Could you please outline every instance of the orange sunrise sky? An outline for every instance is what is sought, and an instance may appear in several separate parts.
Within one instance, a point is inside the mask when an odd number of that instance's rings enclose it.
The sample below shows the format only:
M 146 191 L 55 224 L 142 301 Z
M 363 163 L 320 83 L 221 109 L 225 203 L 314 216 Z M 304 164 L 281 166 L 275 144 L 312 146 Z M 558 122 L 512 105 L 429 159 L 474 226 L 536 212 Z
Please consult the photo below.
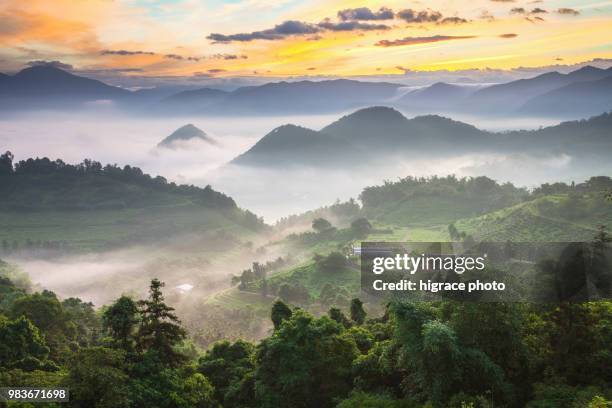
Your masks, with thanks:
M 198 75 L 220 77 L 257 75 L 275 77 L 318 75 L 341 76 L 397 74 L 405 70 L 449 70 L 494 68 L 502 69 L 576 63 L 593 59 L 612 57 L 612 1 L 555 1 L 489 0 L 455 1 L 254 0 L 232 1 L 157 0 L 17 1 L 0 2 L 0 72 L 15 72 L 33 61 L 60 61 L 77 69 L 115 69 L 128 75 L 181 77 Z

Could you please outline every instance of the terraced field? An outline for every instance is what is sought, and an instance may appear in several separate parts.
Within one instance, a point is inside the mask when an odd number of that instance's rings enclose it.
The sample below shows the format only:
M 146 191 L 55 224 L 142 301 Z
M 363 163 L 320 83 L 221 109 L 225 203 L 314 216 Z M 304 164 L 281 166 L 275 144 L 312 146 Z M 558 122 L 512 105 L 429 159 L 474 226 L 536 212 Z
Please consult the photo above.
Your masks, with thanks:
M 547 241 L 558 242 L 581 241 L 593 239 L 599 225 L 612 226 L 612 206 L 603 204 L 602 198 L 596 195 L 584 196 L 577 200 L 575 204 L 577 210 L 574 216 L 564 216 L 562 213 L 570 198 L 566 195 L 556 195 L 543 197 L 504 209 L 473 218 L 460 220 L 455 224 L 459 231 L 464 231 L 479 240 L 527 242 L 542 242 Z

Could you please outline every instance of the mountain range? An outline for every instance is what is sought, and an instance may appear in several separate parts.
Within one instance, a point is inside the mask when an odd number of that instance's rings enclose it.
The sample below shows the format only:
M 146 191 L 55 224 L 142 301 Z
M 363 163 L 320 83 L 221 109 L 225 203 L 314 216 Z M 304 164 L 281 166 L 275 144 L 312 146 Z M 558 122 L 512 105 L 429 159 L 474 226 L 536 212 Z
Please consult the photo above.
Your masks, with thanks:
M 370 107 L 347 115 L 318 131 L 291 125 L 282 125 L 263 137 L 250 149 L 234 159 L 231 164 L 260 167 L 293 166 L 315 167 L 343 165 L 359 166 L 367 162 L 388 161 L 395 158 L 404 160 L 414 157 L 435 159 L 443 156 L 467 153 L 518 153 L 544 154 L 552 152 L 557 154 L 606 156 L 612 148 L 612 114 L 605 114 L 582 121 L 564 122 L 559 125 L 532 131 L 520 131 L 500 133 L 487 132 L 467 124 L 436 115 L 419 116 L 409 119 L 393 108 L 385 107 Z
M 587 84 L 612 76 L 612 68 L 604 69 L 587 66 L 566 74 L 551 72 L 539 75 L 533 78 L 514 81 L 508 83 L 490 86 L 480 90 L 471 95 L 463 102 L 467 110 L 483 112 L 503 112 L 520 110 L 524 113 L 534 113 L 543 109 L 542 101 L 538 101 L 538 97 L 572 84 Z M 593 112 L 589 110 L 588 113 L 593 114 L 601 113 L 612 109 L 612 105 L 604 105 L 600 107 L 594 107 L 599 111 Z M 590 95 L 584 93 L 580 102 L 589 103 Z M 565 94 L 567 98 L 573 99 L 579 95 Z M 532 111 L 525 109 L 526 106 L 531 106 Z
M 212 115 L 216 116 L 314 114 L 344 112 L 375 105 L 384 105 L 415 113 L 469 113 L 473 114 L 530 115 L 576 118 L 599 114 L 612 110 L 612 68 L 604 69 L 588 66 L 566 74 L 551 72 L 526 79 L 488 86 L 460 85 L 439 82 L 427 87 L 407 91 L 401 84 L 384 82 L 368 82 L 344 79 L 314 81 L 276 82 L 255 86 L 241 87 L 232 91 L 209 88 L 193 88 L 165 87 L 132 91 L 87 78 L 50 66 L 33 66 L 12 75 L 0 74 L 0 110 L 53 109 L 82 106 L 88 102 L 104 100 L 114 102 L 119 109 L 146 115 L 170 115 L 175 116 Z
M 35 66 L 24 69 L 13 76 L 3 75 L 0 79 L 0 109 L 30 109 L 34 108 L 63 107 L 99 100 L 123 100 L 133 95 L 130 91 L 117 87 L 108 85 L 96 80 L 75 75 L 60 69 L 48 66 Z

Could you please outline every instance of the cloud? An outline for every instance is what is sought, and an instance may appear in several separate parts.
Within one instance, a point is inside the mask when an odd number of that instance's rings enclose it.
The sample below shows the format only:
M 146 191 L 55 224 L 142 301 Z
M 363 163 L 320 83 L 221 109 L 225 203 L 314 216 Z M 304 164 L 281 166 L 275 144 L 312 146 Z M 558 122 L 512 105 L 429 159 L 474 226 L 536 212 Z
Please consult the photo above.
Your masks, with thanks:
M 170 59 L 179 60 L 183 60 L 186 59 L 182 56 L 175 54 L 165 54 L 164 57 Z M 194 58 L 195 60 L 195 57 L 191 57 L 189 58 Z
M 107 50 L 103 50 L 99 53 L 102 55 L 116 55 L 123 56 L 144 55 L 156 55 L 156 53 L 148 51 L 144 51 L 136 50 L 138 51 L 120 50 L 111 50 L 105 49 Z
M 289 36 L 295 35 L 314 34 L 319 32 L 320 28 L 315 25 L 303 22 L 293 20 L 289 20 L 275 26 L 274 28 L 260 31 L 256 31 L 249 33 L 242 33 L 227 35 L 216 33 L 211 34 L 206 38 L 218 43 L 225 43 L 235 41 L 242 42 L 246 42 L 254 40 L 277 40 L 285 38 Z
M 210 57 L 213 59 L 233 60 L 240 59 L 247 59 L 248 57 L 247 55 L 227 54 L 216 54 Z
M 526 8 L 520 7 L 515 7 L 510 10 L 510 14 L 525 14 L 527 13 L 525 9 Z
M 438 24 L 463 24 L 469 22 L 466 19 L 458 17 L 447 17 L 438 22 Z
M 399 11 L 396 16 L 400 19 L 410 23 L 436 22 L 442 19 L 442 14 L 437 11 L 416 11 L 412 9 L 405 9 Z
M 548 13 L 548 11 L 538 7 L 531 10 L 530 14 L 541 14 Z
M 339 19 L 343 21 L 364 20 L 388 20 L 394 18 L 394 12 L 390 9 L 385 7 L 381 7 L 377 12 L 374 12 L 370 9 L 366 7 L 359 7 L 361 8 L 346 9 L 338 11 L 337 15 Z
M 381 40 L 374 45 L 378 46 L 386 47 L 403 46 L 446 41 L 475 38 L 477 36 L 456 36 L 434 35 L 436 36 L 422 37 L 406 37 L 402 39 L 392 40 Z
M 532 23 L 536 23 L 545 21 L 542 17 L 536 16 L 534 17 L 525 17 L 526 20 Z
M 518 36 L 518 34 L 512 33 L 507 33 L 505 34 L 500 34 L 499 36 L 500 38 L 504 38 L 508 39 L 510 38 L 514 38 Z
M 375 24 L 363 23 L 356 21 L 348 21 L 336 22 L 326 19 L 319 23 L 315 24 L 291 20 L 281 23 L 270 29 L 248 33 L 242 33 L 227 35 L 216 33 L 211 34 L 206 38 L 216 43 L 226 43 L 235 41 L 242 42 L 246 42 L 254 40 L 280 40 L 290 36 L 317 34 L 323 31 L 361 31 L 384 30 L 390 29 L 389 26 L 382 24 Z
M 357 21 L 348 21 L 340 22 L 336 23 L 329 20 L 325 20 L 317 24 L 317 26 L 323 29 L 331 31 L 363 31 L 382 30 L 386 30 L 391 28 L 387 25 L 381 24 L 377 24 L 361 23 Z
M 145 51 L 137 50 L 133 51 L 129 50 L 110 50 L 106 49 L 101 51 L 100 54 L 103 55 L 129 56 L 144 55 L 160 55 L 164 58 L 179 61 L 193 61 L 197 62 L 204 58 L 203 57 L 189 56 L 183 56 L 176 54 L 171 53 L 167 54 L 159 54 L 155 52 L 149 51 Z
M 217 73 L 226 72 L 226 70 L 224 69 L 217 68 L 215 69 L 209 69 L 207 72 L 212 74 Z
M 579 11 L 571 8 L 559 8 L 557 11 L 558 14 L 566 15 L 570 15 L 575 16 L 579 15 L 581 13 Z
M 63 63 L 61 61 L 55 60 L 51 61 L 41 60 L 36 60 L 34 61 L 29 61 L 26 65 L 31 67 L 42 66 L 51 67 L 66 70 L 72 70 L 73 66 L 69 64 Z
M 516 1 L 514 0 L 491 0 L 492 2 L 505 3 L 513 3 Z

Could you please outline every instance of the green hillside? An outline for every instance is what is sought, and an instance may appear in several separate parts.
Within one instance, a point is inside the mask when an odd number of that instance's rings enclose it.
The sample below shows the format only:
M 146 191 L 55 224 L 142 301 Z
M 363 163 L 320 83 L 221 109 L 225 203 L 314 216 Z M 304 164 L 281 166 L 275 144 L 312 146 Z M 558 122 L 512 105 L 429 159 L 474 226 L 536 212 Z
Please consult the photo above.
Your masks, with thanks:
M 532 242 L 551 241 L 555 242 L 592 240 L 598 225 L 612 226 L 612 205 L 607 201 L 602 193 L 595 192 L 586 194 L 560 194 L 543 196 L 527 202 L 496 211 L 477 217 L 459 220 L 455 225 L 458 230 L 473 236 L 477 240 Z
M 527 191 L 515 187 L 509 183 L 501 185 L 486 177 L 467 178 L 459 179 L 453 176 L 442 177 L 420 178 L 407 177 L 394 182 L 386 182 L 382 185 L 365 188 L 361 193 L 360 198 L 363 204 L 363 212 L 368 219 L 388 225 L 399 226 L 421 226 L 430 227 L 438 225 L 447 225 L 458 219 L 471 217 L 518 203 L 528 196 Z
M 240 234 L 258 231 L 265 227 L 258 217 L 237 207 L 233 199 L 206 186 L 205 188 L 169 183 L 162 177 L 152 177 L 144 173 L 138 168 L 127 166 L 121 168 L 87 160 L 77 165 L 66 164 L 60 160 L 30 159 L 13 164 L 11 153 L 0 156 L 0 237 L 3 252 L 27 249 L 67 249 L 74 250 L 101 249 L 170 238 L 182 234 L 205 234 L 219 230 Z

